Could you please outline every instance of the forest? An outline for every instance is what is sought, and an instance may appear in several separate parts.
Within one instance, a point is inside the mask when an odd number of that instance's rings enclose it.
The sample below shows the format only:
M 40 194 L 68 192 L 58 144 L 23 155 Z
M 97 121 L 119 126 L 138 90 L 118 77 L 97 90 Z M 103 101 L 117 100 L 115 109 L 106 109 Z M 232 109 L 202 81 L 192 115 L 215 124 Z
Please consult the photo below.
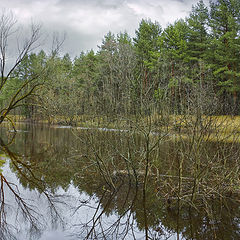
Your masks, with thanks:
M 200 113 L 206 115 L 238 115 L 240 111 L 239 99 L 240 91 L 240 2 L 236 0 L 218 0 L 210 2 L 208 7 L 201 0 L 193 7 L 188 17 L 176 21 L 163 29 L 160 23 L 145 19 L 141 21 L 134 37 L 129 36 L 128 32 L 121 32 L 116 35 L 110 32 L 105 35 L 97 51 L 89 50 L 72 59 L 68 53 L 62 56 L 56 48 L 47 54 L 44 50 L 39 51 L 27 49 L 22 54 L 8 74 L 4 73 L 4 45 L 2 40 L 1 83 L 0 105 L 1 109 L 1 122 L 9 113 L 33 120 L 46 120 L 50 123 L 57 119 L 58 123 L 77 125 L 78 116 L 107 116 L 113 118 L 119 116 L 145 116 L 157 114 L 161 115 L 165 113 L 178 115 Z M 0 29 L 3 31 L 3 21 Z M 31 45 L 36 39 L 32 42 L 27 42 Z

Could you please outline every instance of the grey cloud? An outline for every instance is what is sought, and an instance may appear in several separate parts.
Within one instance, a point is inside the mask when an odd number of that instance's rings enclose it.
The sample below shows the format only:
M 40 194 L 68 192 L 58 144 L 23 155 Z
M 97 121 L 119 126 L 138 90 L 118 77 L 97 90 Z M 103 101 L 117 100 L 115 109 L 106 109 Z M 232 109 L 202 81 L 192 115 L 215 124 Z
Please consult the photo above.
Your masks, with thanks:
M 154 21 L 158 21 L 164 28 L 168 22 L 172 22 L 176 19 L 186 15 L 186 12 L 191 10 L 191 5 L 196 4 L 198 0 L 43 0 L 39 1 L 33 0 L 1 0 L 2 6 L 13 10 L 22 25 L 29 23 L 32 18 L 36 22 L 41 22 L 43 26 L 43 31 L 50 33 L 54 31 L 67 33 L 67 38 L 63 50 L 69 52 L 72 56 L 77 55 L 83 50 L 85 51 L 92 48 L 97 50 L 97 45 L 101 44 L 103 36 L 109 31 L 116 33 L 126 30 L 132 37 L 142 18 L 150 18 Z
M 86 7 L 96 7 L 104 9 L 117 9 L 121 7 L 121 5 L 126 1 L 124 0 L 90 0 L 92 1 L 86 0 L 79 0 L 81 1 L 73 0 L 67 0 L 69 1 L 63 0 L 59 0 L 57 4 L 57 5 L 62 6 L 68 6 L 73 7 L 71 6 L 76 6 L 81 7 L 79 6 Z

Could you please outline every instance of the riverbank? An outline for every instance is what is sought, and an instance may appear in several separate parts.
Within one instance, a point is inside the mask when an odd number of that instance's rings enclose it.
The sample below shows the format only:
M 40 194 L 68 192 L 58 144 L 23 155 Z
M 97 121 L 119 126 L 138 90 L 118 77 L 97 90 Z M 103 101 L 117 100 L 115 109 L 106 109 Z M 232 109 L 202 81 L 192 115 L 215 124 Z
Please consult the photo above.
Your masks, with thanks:
M 42 119 L 30 119 L 20 115 L 10 115 L 9 118 L 13 122 L 5 122 L 2 124 L 12 130 L 12 123 L 17 127 L 17 125 L 23 123 L 46 124 L 55 128 L 70 128 L 82 130 L 87 129 L 96 129 L 102 131 L 133 131 L 137 130 L 141 131 L 150 132 L 154 135 L 161 134 L 170 136 L 176 140 L 188 139 L 194 136 L 199 138 L 203 138 L 204 141 L 211 141 L 236 142 L 240 143 L 240 116 L 203 116 L 179 115 L 172 115 L 164 116 L 156 114 L 151 116 L 134 116 L 124 117 L 120 116 L 116 117 L 84 115 L 76 116 L 74 122 L 64 116 L 59 116 L 55 117 L 50 120 Z

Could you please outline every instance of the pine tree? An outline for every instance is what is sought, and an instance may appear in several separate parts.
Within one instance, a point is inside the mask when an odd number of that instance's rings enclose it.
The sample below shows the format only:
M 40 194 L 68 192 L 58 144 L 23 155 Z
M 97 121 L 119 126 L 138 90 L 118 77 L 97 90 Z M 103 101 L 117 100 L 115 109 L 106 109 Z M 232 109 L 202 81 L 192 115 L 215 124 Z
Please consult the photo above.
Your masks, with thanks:
M 181 100 L 185 100 L 185 89 L 186 89 L 185 85 L 192 81 L 190 80 L 188 75 L 189 71 L 189 67 L 188 62 L 189 62 L 188 51 L 188 28 L 187 23 L 183 20 L 178 20 L 173 24 L 169 25 L 163 32 L 163 50 L 162 50 L 165 61 L 167 64 L 168 72 L 167 81 L 168 87 L 170 92 L 169 93 L 172 104 L 172 109 L 178 113 L 182 112 L 182 107 Z
M 189 17 L 187 19 L 188 26 L 189 30 L 188 35 L 188 49 L 189 61 L 191 61 L 191 64 L 198 63 L 201 59 L 201 61 L 205 60 L 207 52 L 208 52 L 209 40 L 209 36 L 207 30 L 207 25 L 209 20 L 209 16 L 208 9 L 205 5 L 202 0 L 197 3 L 197 5 L 192 7 L 192 10 Z
M 151 20 L 142 20 L 139 26 L 138 30 L 136 30 L 136 37 L 132 40 L 134 40 L 134 45 L 137 57 L 138 65 L 136 69 L 136 89 L 139 100 L 140 112 L 142 111 L 143 107 L 148 108 L 148 105 L 150 105 L 150 101 L 154 99 L 154 92 L 158 87 L 158 79 L 155 78 L 156 72 L 155 66 L 159 59 L 161 46 L 161 37 L 162 29 L 158 22 L 153 23 Z M 148 104 L 144 103 L 148 101 Z
M 218 0 L 214 2 L 210 2 L 211 11 L 210 12 L 211 19 L 210 20 L 210 24 L 212 36 L 211 59 L 212 67 L 214 70 L 214 74 L 217 79 L 217 84 L 224 100 L 224 105 L 227 105 L 231 94 L 233 99 L 232 104 L 230 101 L 230 106 L 235 108 L 235 110 L 235 114 L 238 110 L 236 108 L 239 104 L 237 104 L 238 102 L 240 87 L 240 69 L 239 65 L 240 59 L 240 55 L 239 51 L 240 47 L 240 40 L 239 36 L 240 32 L 240 2 L 237 0 Z M 228 111 L 233 111 L 230 109 L 224 109 L 225 113 Z

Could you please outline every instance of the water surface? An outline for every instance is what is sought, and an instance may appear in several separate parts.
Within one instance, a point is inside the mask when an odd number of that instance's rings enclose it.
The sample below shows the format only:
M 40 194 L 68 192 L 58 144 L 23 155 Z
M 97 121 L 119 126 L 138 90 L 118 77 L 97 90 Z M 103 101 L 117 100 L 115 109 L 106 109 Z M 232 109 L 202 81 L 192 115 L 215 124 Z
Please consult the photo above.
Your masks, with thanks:
M 239 204 L 235 201 L 220 201 L 213 199 L 206 203 L 200 204 L 197 209 L 192 207 L 181 207 L 181 203 L 169 204 L 169 198 L 160 190 L 161 186 L 154 173 L 150 176 L 145 190 L 141 181 L 143 177 L 139 171 L 137 181 L 134 176 L 127 171 L 123 156 L 130 156 L 126 149 L 134 149 L 132 158 L 141 159 L 142 154 L 140 146 L 143 142 L 140 136 L 133 137 L 134 145 L 129 140 L 129 131 L 105 131 L 90 129 L 78 129 L 51 127 L 43 125 L 27 125 L 23 124 L 18 126 L 18 132 L 13 139 L 13 133 L 1 127 L 1 160 L 6 163 L 2 166 L 1 184 L 0 235 L 1 239 L 61 240 L 86 239 L 234 239 L 240 239 L 239 224 Z M 167 173 L 169 168 L 170 154 L 165 154 L 173 151 L 170 143 L 166 141 L 160 145 L 162 153 L 160 173 Z M 210 153 L 215 146 L 210 146 Z M 138 170 L 137 163 L 133 162 Z

